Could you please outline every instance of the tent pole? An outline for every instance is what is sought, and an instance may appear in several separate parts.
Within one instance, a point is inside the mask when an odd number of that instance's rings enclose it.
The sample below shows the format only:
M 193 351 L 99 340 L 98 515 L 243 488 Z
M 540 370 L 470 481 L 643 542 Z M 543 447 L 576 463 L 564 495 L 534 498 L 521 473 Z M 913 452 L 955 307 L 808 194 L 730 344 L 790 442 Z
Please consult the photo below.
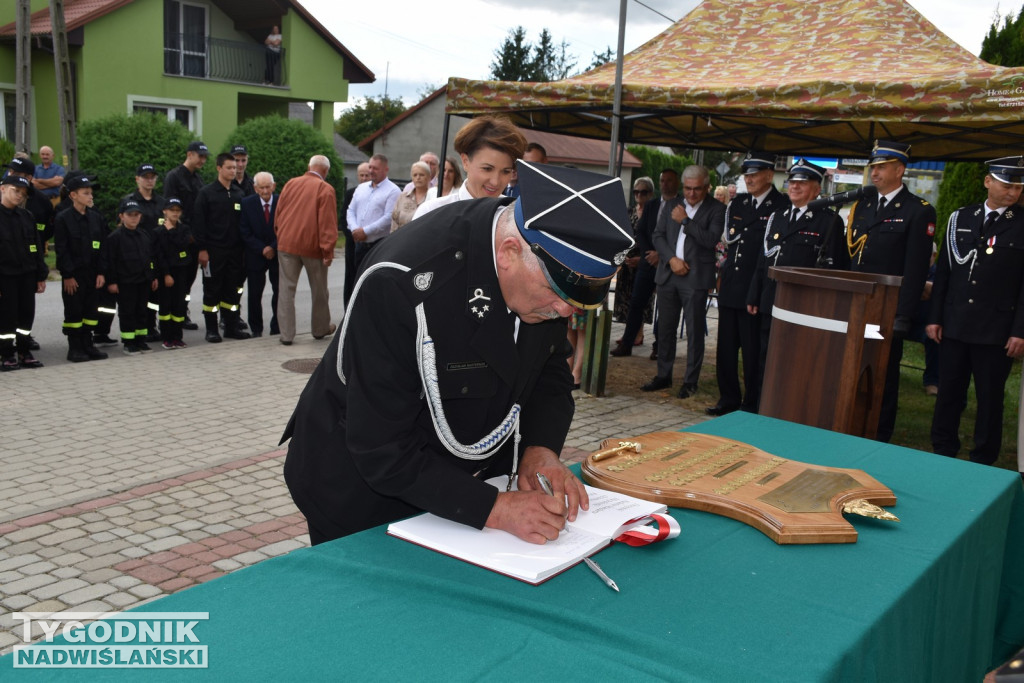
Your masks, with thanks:
M 588 312 L 581 383 L 582 389 L 589 394 L 597 396 L 604 396 L 607 373 L 607 366 L 611 328 L 611 315 L 606 298 L 600 310 L 596 312 Z M 617 48 L 615 86 L 610 138 L 608 176 L 617 177 L 616 162 L 621 114 L 624 37 L 626 20 L 627 0 L 620 0 L 619 26 Z
M 437 197 L 441 197 L 443 192 L 443 188 L 445 165 L 450 123 L 450 114 L 445 112 L 442 137 L 442 143 L 439 162 L 437 185 Z

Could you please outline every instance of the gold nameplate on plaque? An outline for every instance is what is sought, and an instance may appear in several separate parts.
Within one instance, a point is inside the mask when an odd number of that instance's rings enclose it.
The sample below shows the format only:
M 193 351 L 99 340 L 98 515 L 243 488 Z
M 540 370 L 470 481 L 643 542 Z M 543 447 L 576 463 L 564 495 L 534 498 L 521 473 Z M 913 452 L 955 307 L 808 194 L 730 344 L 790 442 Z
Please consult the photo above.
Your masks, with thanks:
M 721 437 L 687 432 L 654 432 L 625 440 L 608 439 L 582 465 L 582 478 L 590 485 L 677 507 L 694 509 L 727 516 L 755 527 L 780 544 L 851 543 L 857 540 L 857 531 L 843 516 L 843 512 L 898 522 L 896 517 L 879 506 L 896 504 L 896 498 L 891 490 L 861 470 L 811 465 L 770 454 L 745 443 Z

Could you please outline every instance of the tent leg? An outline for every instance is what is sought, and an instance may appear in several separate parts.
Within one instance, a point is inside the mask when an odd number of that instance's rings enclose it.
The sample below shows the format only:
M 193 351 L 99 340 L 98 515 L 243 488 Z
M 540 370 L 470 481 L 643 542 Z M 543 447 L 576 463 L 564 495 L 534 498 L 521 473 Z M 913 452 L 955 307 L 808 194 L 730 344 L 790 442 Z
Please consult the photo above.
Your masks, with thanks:
M 586 321 L 586 328 L 581 387 L 588 394 L 599 397 L 604 396 L 605 390 L 612 317 L 612 312 L 606 308 L 598 311 L 588 311 Z

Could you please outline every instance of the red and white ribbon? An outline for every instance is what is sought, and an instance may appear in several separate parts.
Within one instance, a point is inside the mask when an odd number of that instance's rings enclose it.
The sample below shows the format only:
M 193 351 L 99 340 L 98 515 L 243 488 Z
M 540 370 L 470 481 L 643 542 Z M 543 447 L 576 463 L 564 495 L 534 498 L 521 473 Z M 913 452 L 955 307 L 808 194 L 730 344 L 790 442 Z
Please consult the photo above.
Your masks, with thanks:
M 666 514 L 653 514 L 628 521 L 622 528 L 627 530 L 613 540 L 635 547 L 642 546 L 678 537 L 681 531 L 679 523 L 672 517 Z

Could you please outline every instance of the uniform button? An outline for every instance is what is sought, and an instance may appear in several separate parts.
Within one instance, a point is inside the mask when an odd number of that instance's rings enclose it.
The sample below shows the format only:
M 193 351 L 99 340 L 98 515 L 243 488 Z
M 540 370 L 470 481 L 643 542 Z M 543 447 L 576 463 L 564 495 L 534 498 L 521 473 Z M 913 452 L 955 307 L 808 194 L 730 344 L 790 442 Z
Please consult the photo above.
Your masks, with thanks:
M 549 354 L 554 352 L 555 348 L 553 344 L 552 346 L 549 347 Z
M 976 285 L 977 284 L 975 280 L 974 282 L 972 279 L 971 283 L 972 285 Z
M 737 266 L 733 269 L 738 270 L 739 270 L 739 267 Z
M 457 251 L 454 256 L 456 261 L 461 261 L 463 258 L 463 252 L 461 251 Z
M 461 393 L 464 395 L 468 393 L 469 390 L 467 386 L 463 386 L 461 389 Z
M 973 299 L 969 299 L 969 304 L 973 304 L 974 303 Z

